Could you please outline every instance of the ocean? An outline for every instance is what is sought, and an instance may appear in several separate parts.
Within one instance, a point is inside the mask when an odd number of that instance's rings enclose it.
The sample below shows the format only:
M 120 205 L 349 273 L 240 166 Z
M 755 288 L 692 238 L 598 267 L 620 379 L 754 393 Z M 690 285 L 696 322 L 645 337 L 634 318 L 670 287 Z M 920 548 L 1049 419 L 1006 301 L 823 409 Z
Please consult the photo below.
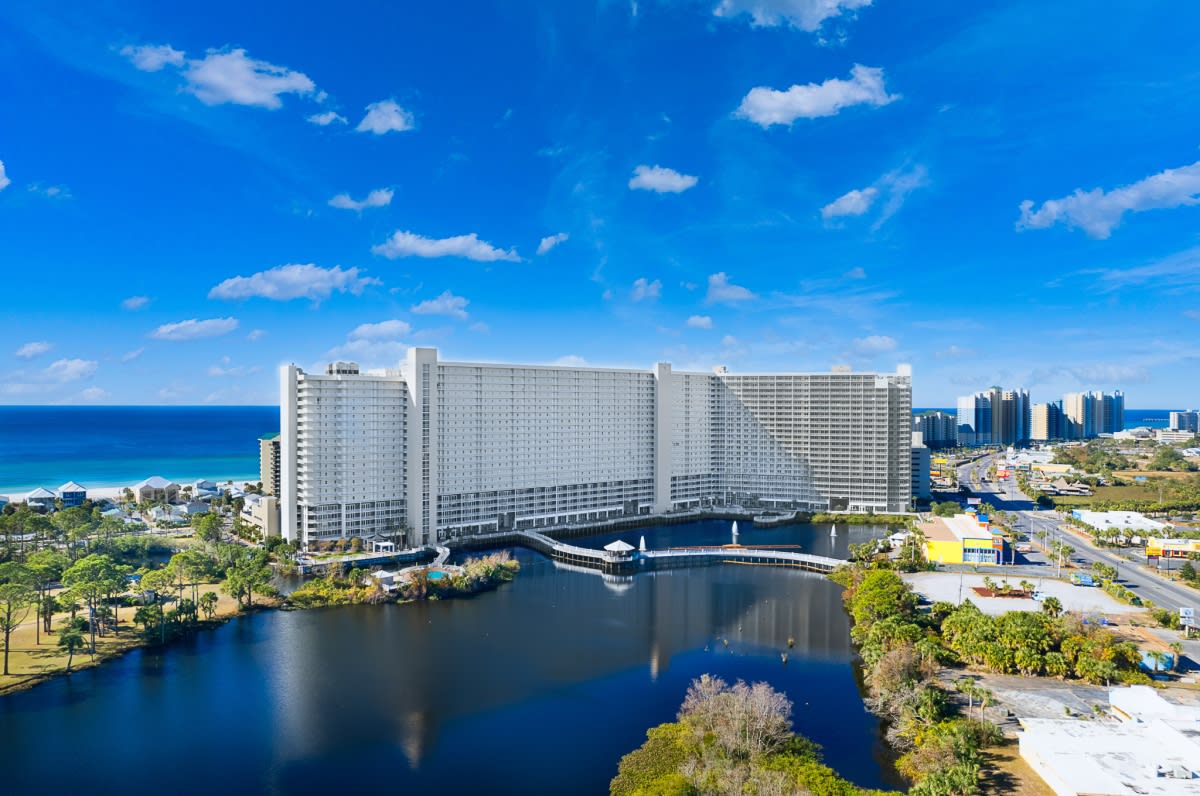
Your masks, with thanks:
M 37 406 L 0 406 L 0 494 L 21 493 L 41 485 L 52 490 L 71 480 L 87 487 L 130 485 L 155 474 L 182 483 L 204 478 L 258 481 L 259 466 L 258 437 L 279 430 L 279 408 L 274 406 L 206 406 L 202 407 L 122 406 L 81 407 Z
M 1124 430 L 1141 427 L 1156 428 L 1167 428 L 1169 420 L 1169 412 L 1175 410 L 1163 409 L 1126 409 L 1124 415 Z M 917 414 L 932 411 L 940 411 L 956 415 L 956 408 L 914 408 L 912 413 Z

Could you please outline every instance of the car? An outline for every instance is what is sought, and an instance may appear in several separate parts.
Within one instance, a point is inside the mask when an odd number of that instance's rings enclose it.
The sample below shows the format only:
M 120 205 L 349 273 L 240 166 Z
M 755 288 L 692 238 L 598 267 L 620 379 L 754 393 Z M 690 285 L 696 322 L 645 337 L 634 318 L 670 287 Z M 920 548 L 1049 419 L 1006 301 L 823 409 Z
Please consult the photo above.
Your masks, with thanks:
M 1044 600 L 1048 596 L 1043 592 L 1039 590 L 1035 590 L 1031 597 L 1035 601 L 1040 602 Z

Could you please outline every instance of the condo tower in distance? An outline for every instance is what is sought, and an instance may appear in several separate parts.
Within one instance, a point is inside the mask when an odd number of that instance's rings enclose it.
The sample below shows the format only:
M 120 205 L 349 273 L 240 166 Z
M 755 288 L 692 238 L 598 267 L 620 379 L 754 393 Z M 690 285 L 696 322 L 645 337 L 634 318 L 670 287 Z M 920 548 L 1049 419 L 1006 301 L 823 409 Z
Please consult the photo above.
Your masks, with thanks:
M 332 362 L 323 374 L 310 374 L 292 364 L 281 368 L 280 486 L 282 535 L 305 546 L 319 540 L 380 535 L 417 547 L 465 535 L 593 523 L 608 519 L 714 506 L 890 512 L 909 510 L 911 494 L 911 369 L 905 364 L 892 374 L 855 373 L 841 366 L 828 373 L 731 374 L 721 367 L 711 373 L 675 372 L 664 362 L 650 370 L 444 362 L 433 348 L 413 348 L 398 369 L 363 372 L 354 363 Z

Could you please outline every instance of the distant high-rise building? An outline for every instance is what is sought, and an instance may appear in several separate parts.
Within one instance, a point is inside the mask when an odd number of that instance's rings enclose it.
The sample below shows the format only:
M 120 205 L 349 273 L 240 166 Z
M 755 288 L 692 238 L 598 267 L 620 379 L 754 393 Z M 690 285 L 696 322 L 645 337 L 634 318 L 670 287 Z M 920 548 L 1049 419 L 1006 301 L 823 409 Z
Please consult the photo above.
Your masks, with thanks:
M 1084 439 L 1093 438 L 1103 434 L 1112 434 L 1124 429 L 1124 393 L 1118 390 L 1110 394 L 1098 391 L 1067 394 L 1063 399 L 1064 430 L 1063 437 L 1067 439 Z
M 955 414 L 939 411 L 921 413 L 913 418 L 913 431 L 922 433 L 923 444 L 929 448 L 933 449 L 956 446 L 957 442 L 957 418 Z
M 260 480 L 262 484 L 264 494 L 276 496 L 280 494 L 279 484 L 280 480 L 280 433 L 276 432 L 260 437 Z
M 911 488 L 911 493 L 913 500 L 928 500 L 932 497 L 931 486 L 931 452 L 924 442 L 921 432 L 913 431 L 911 437 L 911 467 L 912 471 Z
M 1031 409 L 1031 420 L 1030 441 L 1045 441 L 1056 440 L 1065 438 L 1063 430 L 1063 415 L 1061 402 L 1034 404 Z
M 1194 434 L 1200 432 L 1200 411 L 1194 410 L 1187 411 L 1173 411 L 1169 413 L 1169 425 L 1168 430 L 1175 431 L 1190 432 Z
M 1001 445 L 1021 444 L 1030 440 L 1030 404 L 1028 391 L 1022 390 L 1006 390 L 994 386 L 989 390 L 958 398 L 957 432 L 959 444 L 967 446 L 996 444 Z

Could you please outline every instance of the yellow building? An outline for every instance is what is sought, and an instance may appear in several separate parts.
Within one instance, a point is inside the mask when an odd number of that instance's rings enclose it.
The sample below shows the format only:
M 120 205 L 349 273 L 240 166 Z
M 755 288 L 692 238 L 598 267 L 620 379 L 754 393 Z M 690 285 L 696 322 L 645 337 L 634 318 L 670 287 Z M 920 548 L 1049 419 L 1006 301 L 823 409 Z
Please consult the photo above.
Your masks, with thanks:
M 918 523 L 917 528 L 924 535 L 926 542 L 926 556 L 929 561 L 946 564 L 999 564 L 1003 561 L 1004 539 L 1000 534 L 992 531 L 986 517 L 981 517 L 973 513 L 964 513 L 949 518 L 933 517 L 927 522 Z
M 1194 539 L 1163 539 L 1151 537 L 1147 539 L 1146 552 L 1147 558 L 1164 557 L 1178 559 L 1186 559 L 1192 553 L 1200 553 L 1200 540 Z

